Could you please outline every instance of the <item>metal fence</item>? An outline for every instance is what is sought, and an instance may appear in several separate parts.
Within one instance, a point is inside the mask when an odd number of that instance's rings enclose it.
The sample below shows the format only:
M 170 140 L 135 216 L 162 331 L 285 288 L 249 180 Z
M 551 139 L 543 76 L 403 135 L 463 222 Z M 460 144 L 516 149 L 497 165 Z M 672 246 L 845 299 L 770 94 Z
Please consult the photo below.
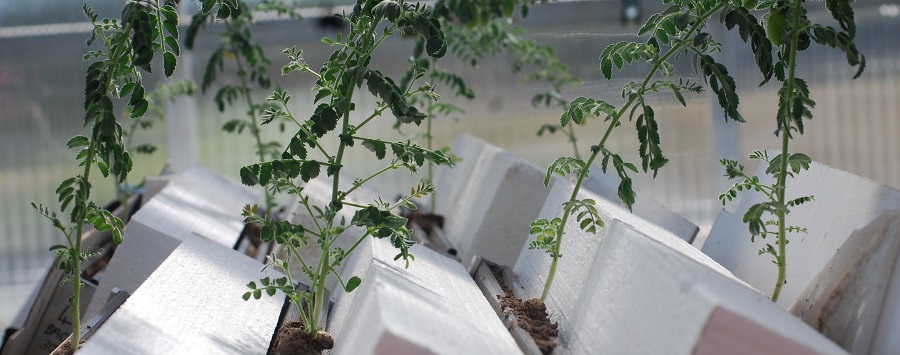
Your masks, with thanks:
M 75 152 L 65 149 L 64 141 L 82 131 L 83 74 L 84 25 L 61 25 L 0 30 L 0 137 L 0 327 L 7 323 L 32 285 L 45 271 L 52 256 L 46 248 L 62 238 L 29 207 L 32 201 L 55 206 L 54 188 L 61 180 L 78 172 L 71 162 Z M 800 75 L 808 80 L 814 98 L 818 103 L 807 133 L 792 146 L 821 162 L 900 188 L 900 150 L 897 102 L 900 98 L 900 45 L 893 34 L 900 29 L 896 3 L 860 2 L 856 5 L 859 27 L 857 43 L 869 60 L 866 72 L 860 80 L 849 80 L 853 73 L 837 50 L 814 47 L 799 57 L 806 66 Z M 716 160 L 723 156 L 737 158 L 779 143 L 774 136 L 775 86 L 755 87 L 759 79 L 749 51 L 722 58 L 739 83 L 742 112 L 748 123 L 722 125 L 708 95 L 689 97 L 688 109 L 666 96 L 658 97 L 655 109 L 660 119 L 662 144 L 671 162 L 655 178 L 639 175 L 634 184 L 642 196 L 651 197 L 702 226 L 701 234 L 711 226 L 719 207 L 716 197 L 727 185 Z M 510 73 L 508 57 L 483 60 L 477 69 L 449 58 L 439 64 L 462 73 L 478 96 L 474 101 L 458 101 L 468 112 L 436 121 L 435 143 L 447 146 L 459 132 L 470 132 L 544 167 L 558 156 L 571 154 L 571 147 L 562 136 L 535 136 L 540 125 L 558 120 L 560 110 L 531 107 L 530 96 L 541 89 L 541 83 L 524 82 Z M 596 57 L 606 45 L 620 40 L 634 40 L 635 27 L 624 27 L 618 23 L 618 1 L 561 3 L 542 6 L 525 21 L 532 38 L 554 45 L 562 59 L 584 82 L 566 95 L 581 95 L 616 101 L 622 84 L 638 77 L 641 67 L 621 72 L 612 83 L 601 78 Z M 164 125 L 138 136 L 138 140 L 190 142 L 194 152 L 172 151 L 164 143 L 154 156 L 139 156 L 133 176 L 155 175 L 169 156 L 195 156 L 198 162 L 236 178 L 239 167 L 254 161 L 250 137 L 224 134 L 219 127 L 228 119 L 244 114 L 246 107 L 219 113 L 209 93 L 191 98 L 192 113 L 174 112 L 167 120 L 193 129 L 168 131 Z M 321 63 L 331 50 L 318 41 L 329 33 L 312 22 L 272 21 L 259 24 L 253 35 L 264 43 L 273 62 L 272 76 L 293 95 L 295 115 L 311 113 L 311 78 L 279 77 L 278 68 L 286 62 L 280 49 L 294 45 L 304 49 L 310 63 Z M 400 40 L 387 43 L 376 59 L 378 67 L 394 76 L 402 72 L 412 43 Z M 214 28 L 199 38 L 200 47 L 181 60 L 193 77 L 200 78 L 212 46 Z M 636 162 L 636 136 L 630 127 L 622 127 L 609 143 L 609 148 Z M 385 192 L 405 191 L 420 178 L 399 172 L 379 178 L 374 184 Z M 376 166 L 367 151 L 354 151 L 348 157 L 347 171 L 360 175 Z M 578 131 L 580 149 L 585 153 L 601 132 L 604 123 L 596 119 Z M 401 139 L 414 132 L 396 133 L 387 120 L 369 127 L 376 134 Z M 113 199 L 113 183 L 96 182 L 95 195 L 99 202 Z M 720 37 L 726 47 L 734 47 L 740 39 L 731 33 Z M 357 106 L 370 108 L 375 102 L 365 98 Z M 812 16 L 826 16 L 824 6 Z M 279 138 L 281 133 L 265 131 L 272 138 Z M 160 78 L 147 77 L 151 85 Z

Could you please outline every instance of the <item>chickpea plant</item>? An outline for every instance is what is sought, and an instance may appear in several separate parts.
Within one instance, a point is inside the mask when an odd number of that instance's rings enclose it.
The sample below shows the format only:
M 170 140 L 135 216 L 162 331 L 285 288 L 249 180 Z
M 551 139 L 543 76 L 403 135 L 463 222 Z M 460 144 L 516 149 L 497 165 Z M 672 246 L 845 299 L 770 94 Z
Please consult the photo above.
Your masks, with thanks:
M 209 57 L 200 86 L 202 93 L 206 93 L 212 86 L 219 74 L 225 71 L 225 62 L 231 62 L 239 79 L 238 83 L 221 85 L 216 92 L 214 100 L 219 111 L 224 112 L 226 107 L 241 104 L 246 107 L 246 118 L 233 118 L 223 124 L 222 128 L 225 132 L 240 134 L 246 131 L 252 136 L 256 155 L 260 162 L 278 158 L 281 151 L 281 145 L 276 141 L 263 141 L 260 129 L 260 117 L 269 105 L 257 101 L 252 94 L 254 87 L 270 91 L 272 81 L 267 72 L 271 61 L 266 55 L 262 46 L 254 42 L 251 27 L 254 23 L 253 13 L 243 0 L 231 0 L 220 4 L 217 11 L 202 11 L 194 15 L 187 31 L 185 44 L 188 49 L 193 49 L 195 40 L 201 28 L 209 24 L 216 23 L 223 24 L 219 45 Z M 264 189 L 265 211 L 272 211 L 274 207 L 274 198 L 270 189 Z M 258 5 L 270 11 L 275 4 L 265 1 Z M 276 7 L 279 12 L 287 12 L 294 15 L 286 6 Z
M 364 206 L 348 202 L 346 197 L 375 177 L 389 170 L 404 169 L 414 173 L 428 162 L 449 166 L 453 163 L 441 150 L 429 150 L 409 142 L 397 142 L 364 136 L 362 129 L 388 111 L 403 124 L 421 124 L 426 116 L 410 103 L 410 97 L 422 93 L 434 94 L 431 85 L 414 86 L 415 80 L 410 80 L 408 85 L 399 86 L 390 78 L 370 65 L 377 48 L 390 36 L 415 35 L 423 39 L 425 53 L 432 58 L 444 56 L 447 46 L 440 23 L 427 6 L 389 1 L 359 1 L 350 14 L 340 17 L 350 25 L 349 33 L 322 39 L 324 43 L 337 48 L 318 72 L 309 67 L 297 47 L 284 50 L 290 62 L 281 69 L 284 75 L 297 72 L 316 77 L 314 104 L 318 103 L 311 117 L 305 120 L 299 119 L 292 113 L 289 104 L 291 95 L 278 89 L 267 100 L 278 105 L 267 108 L 261 117 L 264 125 L 280 120 L 297 129 L 280 158 L 246 166 L 240 172 L 242 182 L 250 186 L 261 185 L 273 191 L 295 195 L 313 220 L 313 226 L 273 220 L 267 215 L 259 216 L 257 206 L 245 206 L 243 213 L 246 222 L 261 223 L 262 241 L 274 241 L 286 248 L 287 256 L 284 260 L 271 255 L 266 266 L 283 270 L 287 276 L 276 279 L 264 278 L 248 284 L 250 290 L 243 295 L 243 299 L 260 298 L 263 293 L 272 296 L 280 289 L 299 308 L 302 322 L 310 337 L 315 337 L 319 329 L 319 316 L 323 308 L 326 278 L 333 274 L 347 293 L 353 291 L 362 281 L 357 275 L 345 280 L 335 271 L 366 237 L 388 239 L 398 250 L 395 260 L 412 261 L 410 231 L 405 227 L 406 219 L 393 212 L 401 205 L 414 210 L 415 205 L 411 200 L 435 192 L 430 184 L 422 183 L 412 188 L 409 194 L 392 203 L 379 200 Z M 346 152 L 360 146 L 370 150 L 378 160 L 386 160 L 385 166 L 364 178 L 355 180 L 347 191 L 340 191 L 340 180 Z M 329 204 L 322 206 L 314 205 L 297 178 L 305 182 L 320 176 L 322 169 L 331 181 L 332 189 Z M 356 108 L 353 100 L 363 87 L 379 100 L 373 111 L 355 125 L 350 121 Z M 297 288 L 290 264 L 297 262 L 312 282 L 308 290 Z M 315 244 L 323 253 L 317 263 L 308 263 L 300 257 L 299 248 Z M 337 218 L 339 211 L 349 207 L 357 209 L 350 221 Z M 356 238 L 346 250 L 336 246 L 335 242 L 342 238 Z M 347 232 L 353 225 L 364 229 L 363 235 L 355 236 Z M 325 136 L 337 136 L 333 146 L 328 146 Z M 419 71 L 414 79 L 419 79 L 427 73 Z
M 68 300 L 73 323 L 72 348 L 77 350 L 80 340 L 81 317 L 80 306 L 82 263 L 97 254 L 99 250 L 82 250 L 82 240 L 87 224 L 102 232 L 110 232 L 116 245 L 123 242 L 123 222 L 91 200 L 91 173 L 97 171 L 105 177 L 112 176 L 118 184 L 124 182 L 132 168 L 133 163 L 124 140 L 125 135 L 114 110 L 114 101 L 124 100 L 129 108 L 131 119 L 139 119 L 146 114 L 149 106 L 142 80 L 142 72 L 151 72 L 151 64 L 156 52 L 162 52 L 164 75 L 171 76 L 175 69 L 177 56 L 179 52 L 176 1 L 172 0 L 140 1 L 128 0 L 124 6 L 121 19 L 102 19 L 85 3 L 83 11 L 92 26 L 87 46 L 98 42 L 100 49 L 90 51 L 84 56 L 84 60 L 95 60 L 87 67 L 83 124 L 90 129 L 88 136 L 78 135 L 68 140 L 67 147 L 78 149 L 75 159 L 83 170 L 81 174 L 65 179 L 56 190 L 61 212 L 68 212 L 67 222 L 61 219 L 46 206 L 31 203 L 35 210 L 49 220 L 65 237 L 66 243 L 49 247 L 57 256 L 56 265 L 67 274 L 65 281 L 73 285 L 73 296 Z
M 548 169 L 544 183 L 548 186 L 552 175 L 575 175 L 575 187 L 568 201 L 564 203 L 562 216 L 550 219 L 538 219 L 532 222 L 530 233 L 537 238 L 529 244 L 529 248 L 543 250 L 551 256 L 552 260 L 541 299 L 545 300 L 552 286 L 558 263 L 565 226 L 570 218 L 575 218 L 580 228 L 589 233 L 595 233 L 605 226 L 593 199 L 577 199 L 582 184 L 589 175 L 589 167 L 599 160 L 600 168 L 605 172 L 612 168 L 619 178 L 618 197 L 630 208 L 636 199 L 630 174 L 638 172 L 638 167 L 607 148 L 606 144 L 613 131 L 622 125 L 625 118 L 634 123 L 639 142 L 640 169 L 655 174 L 669 161 L 663 153 L 657 116 L 648 99 L 651 95 L 663 92 L 671 93 L 681 105 L 686 105 L 685 93 L 703 93 L 705 85 L 677 75 L 674 62 L 681 58 L 690 58 L 695 72 L 715 95 L 719 105 L 724 109 L 725 119 L 742 122 L 743 118 L 737 110 L 739 101 L 734 81 L 725 66 L 715 61 L 712 55 L 721 51 L 723 47 L 704 29 L 716 14 L 729 30 L 737 29 L 743 41 L 750 44 L 764 83 L 771 79 L 775 70 L 772 59 L 772 46 L 757 18 L 738 2 L 726 0 L 663 0 L 671 7 L 651 16 L 638 31 L 639 36 L 650 35 L 645 42 L 620 42 L 607 46 L 600 55 L 600 71 L 607 80 L 612 78 L 613 68 L 621 69 L 626 65 L 642 62 L 650 68 L 642 80 L 625 84 L 620 95 L 625 102 L 618 107 L 605 100 L 583 97 L 572 100 L 561 117 L 559 128 L 563 129 L 573 124 L 583 125 L 589 117 L 604 117 L 606 125 L 586 161 L 576 157 L 562 157 L 553 162 Z
M 539 43 L 528 37 L 525 29 L 512 21 L 517 6 L 524 18 L 535 1 L 525 0 L 508 0 L 501 2 L 459 2 L 442 0 L 435 3 L 435 11 L 442 24 L 450 53 L 475 68 L 483 58 L 504 54 L 512 55 L 511 73 L 522 76 L 525 81 L 546 83 L 551 87 L 532 96 L 532 105 L 566 105 L 561 92 L 567 86 L 573 86 L 580 82 L 569 74 L 568 67 L 557 59 L 555 50 L 549 45 Z M 476 94 L 462 76 L 440 67 L 438 60 L 429 59 L 422 51 L 425 42 L 419 40 L 413 53 L 412 66 L 404 78 L 403 83 L 418 70 L 430 70 L 429 80 L 433 83 L 447 86 L 456 98 L 474 99 Z M 428 100 L 427 95 L 419 95 L 425 97 L 426 129 L 422 134 L 427 148 L 431 149 L 433 144 L 432 121 L 440 115 L 447 116 L 457 113 L 465 113 L 462 108 L 451 103 Z M 433 181 L 433 164 L 429 164 L 425 181 Z M 540 129 L 539 135 L 546 131 L 555 134 L 555 127 L 546 126 Z M 430 207 L 436 206 L 436 194 L 432 194 Z M 574 142 L 574 135 L 569 139 Z
M 798 64 L 798 52 L 808 49 L 812 42 L 839 49 L 845 54 L 849 65 L 857 67 L 854 79 L 861 75 L 865 67 L 865 58 L 858 50 L 853 42 L 856 32 L 853 8 L 850 0 L 826 0 L 825 5 L 840 29 L 811 22 L 807 16 L 806 3 L 800 0 L 777 1 L 757 4 L 751 0 L 744 3 L 749 9 L 767 10 L 765 34 L 777 50 L 774 68 L 775 77 L 782 85 L 778 92 L 778 105 L 775 135 L 781 137 L 781 152 L 773 157 L 764 151 L 755 151 L 748 157 L 766 164 L 765 174 L 773 176 L 775 183 L 763 184 L 758 176 L 746 174 L 742 165 L 732 160 L 720 161 L 726 170 L 725 177 L 740 180 L 718 198 L 724 204 L 738 196 L 741 191 L 754 191 L 764 194 L 769 200 L 751 206 L 743 217 L 743 222 L 747 223 L 753 243 L 757 235 L 764 239 L 769 236 L 774 236 L 776 245 L 767 243 L 758 253 L 771 255 L 778 268 L 778 274 L 771 300 L 777 301 L 786 279 L 788 233 L 805 233 L 807 228 L 787 224 L 787 217 L 791 209 L 813 200 L 813 196 L 804 196 L 786 200 L 786 179 L 809 168 L 812 159 L 804 153 L 789 153 L 789 143 L 795 134 L 804 134 L 804 119 L 811 119 L 815 103 L 810 97 L 810 91 L 807 83 L 796 75 Z M 758 37 L 764 34 L 760 28 L 754 31 Z

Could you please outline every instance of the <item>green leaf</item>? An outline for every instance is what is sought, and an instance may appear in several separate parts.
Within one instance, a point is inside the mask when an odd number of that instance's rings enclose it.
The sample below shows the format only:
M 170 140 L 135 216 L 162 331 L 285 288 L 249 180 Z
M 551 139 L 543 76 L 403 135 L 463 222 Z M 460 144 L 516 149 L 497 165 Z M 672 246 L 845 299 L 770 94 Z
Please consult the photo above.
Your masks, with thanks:
M 640 106 L 643 110 L 643 114 L 640 115 L 636 121 L 639 143 L 639 151 L 642 161 L 642 167 L 645 173 L 652 170 L 655 177 L 659 169 L 663 167 L 669 160 L 663 156 L 660 144 L 660 139 L 658 125 L 655 119 L 655 114 L 651 107 L 646 105 L 642 102 Z M 616 165 L 622 165 L 621 160 Z M 617 170 L 620 170 L 617 166 Z
M 97 161 L 96 164 L 101 173 L 104 177 L 108 177 L 109 175 L 109 169 L 107 164 L 101 161 Z
M 854 12 L 851 5 L 853 1 L 847 0 L 825 0 L 825 4 L 827 9 L 835 20 L 839 23 L 840 27 L 847 33 L 850 39 L 854 38 L 856 33 L 856 27 L 854 19 Z
M 251 166 L 246 166 L 241 168 L 239 173 L 240 173 L 241 180 L 244 185 L 250 186 L 254 186 L 259 184 L 258 178 L 255 176 L 254 167 L 258 173 L 259 167 L 255 165 Z
M 376 70 L 366 69 L 363 76 L 366 80 L 368 90 L 374 95 L 380 98 L 386 103 L 397 120 L 402 123 L 411 123 L 420 124 L 426 116 L 425 114 L 420 112 L 413 106 L 407 102 L 402 90 L 395 84 L 393 80 Z
M 734 79 L 730 76 L 725 66 L 716 62 L 710 55 L 699 55 L 699 70 L 702 74 L 706 82 L 717 96 L 719 104 L 724 110 L 725 114 L 725 119 L 731 119 L 738 122 L 744 122 L 744 120 L 738 111 L 739 98 L 736 92 L 736 87 Z
M 290 141 L 287 149 L 290 155 L 302 160 L 306 159 L 307 155 L 307 150 L 303 140 L 300 137 L 302 132 L 298 132 Z
M 67 143 L 67 147 L 69 148 L 73 148 L 85 146 L 88 146 L 90 142 L 88 138 L 84 137 L 85 136 L 77 135 L 79 136 L 72 137 Z
M 386 0 L 381 2 L 374 6 L 373 10 L 373 14 L 378 18 L 383 18 L 388 20 L 392 22 L 396 21 L 402 12 L 402 8 L 400 4 L 395 1 L 391 0 Z
M 765 28 L 760 25 L 759 20 L 746 9 L 740 7 L 736 7 L 730 11 L 723 13 L 721 20 L 730 31 L 737 26 L 741 39 L 747 44 L 748 40 L 755 57 L 757 66 L 764 77 L 758 86 L 762 86 L 770 80 L 774 72 L 772 45 L 767 36 Z
M 314 115 L 309 119 L 312 123 L 311 129 L 312 133 L 318 137 L 322 137 L 327 133 L 333 131 L 337 126 L 339 117 L 336 111 L 330 106 L 326 104 L 321 104 L 316 109 Z
M 262 185 L 268 185 L 269 181 L 271 180 L 272 174 L 272 165 L 270 164 L 261 164 L 260 166 L 260 170 L 258 175 L 259 177 L 259 183 Z
M 163 55 L 163 62 L 164 72 L 167 78 L 171 76 L 175 71 L 175 64 L 177 60 L 174 53 L 170 52 L 164 52 Z
M 121 244 L 124 240 L 123 234 L 121 230 L 119 229 L 113 229 L 112 232 L 112 238 L 114 243 L 118 245 L 119 244 Z
M 596 100 L 591 98 L 579 97 L 570 103 L 560 118 L 560 126 L 564 127 L 571 122 L 574 122 L 580 125 L 585 123 L 584 115 L 587 114 L 599 117 L 604 114 L 608 117 L 613 116 L 617 114 L 615 107 L 602 100 Z
M 136 118 L 141 117 L 145 114 L 149 107 L 149 103 L 146 99 L 141 99 L 141 100 L 134 104 L 130 116 L 132 118 Z
M 851 66 L 858 66 L 858 70 L 853 77 L 855 79 L 861 75 L 866 66 L 866 61 L 864 55 L 860 52 L 852 41 L 852 37 L 843 32 L 839 32 L 832 28 L 827 26 L 816 25 L 812 25 L 811 38 L 818 43 L 842 50 L 845 54 L 848 62 Z M 842 2 L 847 0 L 838 0 Z
M 356 276 L 352 276 L 347 282 L 344 288 L 345 292 L 349 293 L 356 289 L 361 283 L 361 279 Z
M 319 175 L 320 169 L 321 167 L 319 163 L 315 161 L 306 161 L 301 164 L 301 169 L 300 174 L 301 178 L 304 182 L 308 182 Z
M 386 154 L 386 146 L 385 142 L 380 141 L 376 140 L 365 140 L 362 142 L 362 146 L 375 153 L 377 159 L 381 160 L 385 158 Z
M 554 173 L 560 176 L 566 176 L 571 174 L 578 175 L 582 174 L 584 169 L 586 168 L 586 163 L 582 160 L 570 157 L 560 157 L 549 166 L 545 175 L 544 182 L 545 187 L 549 187 L 551 177 Z

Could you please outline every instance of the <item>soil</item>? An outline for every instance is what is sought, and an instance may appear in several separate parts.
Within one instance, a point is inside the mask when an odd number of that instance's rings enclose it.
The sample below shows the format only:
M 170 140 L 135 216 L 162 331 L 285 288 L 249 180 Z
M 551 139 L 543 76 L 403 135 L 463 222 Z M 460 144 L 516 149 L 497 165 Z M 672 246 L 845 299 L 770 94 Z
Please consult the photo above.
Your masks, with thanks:
M 59 348 L 54 353 L 61 355 L 69 355 L 74 354 L 74 351 L 72 347 L 72 343 L 70 340 L 66 340 L 65 342 L 61 344 Z
M 330 349 L 334 346 L 334 340 L 327 332 L 319 331 L 314 339 L 309 338 L 303 325 L 301 322 L 290 322 L 283 325 L 278 332 L 271 354 L 276 355 L 317 355 L 321 354 L 323 350 Z
M 54 351 L 49 354 L 52 355 L 73 355 L 74 351 L 71 344 L 72 344 L 71 337 L 69 337 L 60 344 Z M 80 343 L 83 347 L 85 340 L 81 340 Z
M 503 279 L 503 273 L 500 267 L 491 266 L 491 270 L 505 294 L 496 296 L 500 302 L 505 313 L 514 315 L 519 326 L 531 335 L 540 350 L 544 354 L 551 354 L 556 346 L 560 343 L 555 339 L 558 337 L 558 325 L 550 320 L 547 311 L 545 303 L 537 298 L 533 298 L 523 301 L 520 297 L 516 296 Z
M 260 223 L 255 222 L 246 224 L 242 232 L 242 236 L 248 238 L 250 242 L 244 254 L 251 257 L 255 257 L 259 248 L 262 243 L 261 238 L 261 227 Z

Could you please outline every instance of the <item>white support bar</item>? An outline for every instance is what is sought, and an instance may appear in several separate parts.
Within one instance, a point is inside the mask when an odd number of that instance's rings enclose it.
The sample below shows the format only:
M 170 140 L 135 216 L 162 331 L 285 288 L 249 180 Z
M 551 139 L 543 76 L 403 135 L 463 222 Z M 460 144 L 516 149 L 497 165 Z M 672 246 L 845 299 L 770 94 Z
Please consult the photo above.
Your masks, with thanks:
M 434 183 L 437 193 L 437 202 L 434 208 L 434 213 L 445 216 L 445 220 L 452 220 L 459 211 L 459 199 L 467 187 L 477 161 L 487 143 L 479 138 L 469 134 L 463 133 L 456 137 L 451 145 L 451 152 L 460 159 L 453 168 L 446 166 L 439 166 Z
M 694 258 L 678 249 L 693 248 L 686 244 L 665 242 L 670 237 L 649 236 L 620 221 L 613 221 L 588 267 L 589 277 L 577 292 L 575 306 L 568 319 L 569 325 L 561 334 L 563 346 L 572 353 L 585 354 L 603 353 L 622 354 L 845 354 L 841 348 L 752 289 L 710 266 L 709 260 Z
M 699 229 L 694 223 L 670 210 L 655 200 L 647 196 L 638 195 L 632 207 L 632 212 L 636 215 L 650 222 L 654 223 L 671 232 L 683 240 L 692 243 Z M 625 207 L 618 195 L 618 191 L 619 179 L 606 174 L 602 170 L 592 167 L 590 177 L 584 181 L 583 187 L 595 193 L 601 197 L 619 205 Z
M 363 279 L 361 286 L 350 294 L 337 290 L 337 301 L 329 319 L 328 331 L 337 339 L 332 354 L 512 354 L 521 353 L 511 336 L 462 265 L 431 250 L 417 245 L 412 248 L 415 259 L 407 269 L 402 260 L 394 261 L 397 250 L 386 240 L 370 238 L 360 245 L 349 261 L 342 276 L 345 280 L 356 275 Z
M 101 279 L 96 293 L 85 314 L 90 315 L 96 313 L 105 302 L 114 287 L 133 293 L 182 241 L 194 235 L 203 237 L 231 249 L 239 237 L 244 225 L 241 214 L 243 205 L 257 202 L 256 193 L 218 173 L 195 165 L 185 172 L 176 176 L 135 214 L 125 229 L 125 241 L 118 247 Z
M 817 326 L 855 353 L 893 354 L 900 345 L 895 335 L 900 329 L 900 304 L 892 299 L 900 298 L 900 279 L 896 270 L 897 255 L 888 239 L 876 246 L 870 245 L 874 238 L 882 238 L 884 234 L 891 235 L 887 222 L 877 220 L 889 210 L 900 208 L 900 191 L 843 171 L 813 161 L 808 171 L 802 171 L 787 180 L 786 197 L 788 201 L 804 196 L 814 196 L 815 200 L 791 208 L 786 224 L 808 229 L 806 233 L 788 233 L 787 256 L 787 276 L 778 301 L 781 307 L 795 312 L 828 302 L 835 312 L 838 304 L 848 316 L 856 308 L 860 313 L 844 318 L 824 317 Z M 769 296 L 774 290 L 778 270 L 771 255 L 757 255 L 768 244 L 777 245 L 774 236 L 752 242 L 748 228 L 741 219 L 750 207 L 766 200 L 761 193 L 744 192 L 734 214 L 721 212 L 702 250 L 738 277 Z M 763 174 L 767 164 L 761 163 L 755 172 L 764 183 L 772 183 L 772 178 Z M 864 266 L 875 254 L 884 254 L 882 265 Z M 858 293 L 859 298 L 839 299 L 839 293 Z M 873 330 L 870 312 L 881 316 Z M 884 297 L 885 303 L 865 301 L 871 297 Z M 778 151 L 768 150 L 769 157 L 779 155 Z M 837 274 L 846 274 L 846 278 L 838 279 Z
M 86 354 L 265 354 L 275 330 L 284 300 L 284 295 L 280 292 L 271 297 L 265 295 L 259 300 L 242 300 L 242 294 L 248 291 L 246 283 L 264 277 L 277 278 L 283 275 L 270 269 L 261 273 L 259 262 L 228 248 L 199 236 L 186 239 L 104 324 L 77 353 Z
M 900 297 L 897 288 L 891 289 L 891 281 L 900 279 L 898 272 L 900 263 L 900 211 L 891 209 L 867 226 L 853 233 L 847 240 L 846 247 L 839 249 L 801 296 L 790 311 L 854 354 L 889 354 L 900 349 L 900 338 L 895 337 L 900 327 L 900 308 L 896 305 Z
M 469 180 L 456 205 L 456 213 L 446 219 L 445 230 L 447 239 L 454 245 L 463 264 L 468 264 L 476 254 L 501 265 L 514 265 L 518 256 L 520 248 L 527 238 L 530 223 L 537 215 L 547 197 L 548 191 L 543 185 L 544 171 L 536 166 L 497 147 L 488 145 L 482 150 L 471 175 L 459 177 Z
M 560 252 L 562 256 L 559 260 L 555 279 L 546 302 L 554 320 L 558 322 L 562 333 L 577 331 L 569 318 L 580 312 L 577 303 L 582 287 L 597 275 L 590 273 L 590 267 L 603 241 L 613 233 L 609 227 L 615 222 L 625 224 L 671 248 L 674 254 L 681 254 L 688 258 L 702 263 L 707 267 L 729 277 L 736 282 L 742 283 L 729 272 L 686 242 L 670 232 L 631 213 L 626 209 L 599 197 L 589 191 L 582 189 L 577 196 L 578 200 L 591 199 L 596 200 L 596 207 L 606 227 L 600 229 L 596 235 L 589 234 L 581 230 L 575 216 L 571 216 L 566 224 Z M 551 263 L 550 255 L 542 250 L 531 250 L 524 245 L 514 269 L 527 292 L 534 297 L 539 297 L 542 293 Z M 574 183 L 563 179 L 556 179 L 551 182 L 550 192 L 538 217 L 551 219 L 562 216 L 564 202 L 568 201 L 574 188 Z

